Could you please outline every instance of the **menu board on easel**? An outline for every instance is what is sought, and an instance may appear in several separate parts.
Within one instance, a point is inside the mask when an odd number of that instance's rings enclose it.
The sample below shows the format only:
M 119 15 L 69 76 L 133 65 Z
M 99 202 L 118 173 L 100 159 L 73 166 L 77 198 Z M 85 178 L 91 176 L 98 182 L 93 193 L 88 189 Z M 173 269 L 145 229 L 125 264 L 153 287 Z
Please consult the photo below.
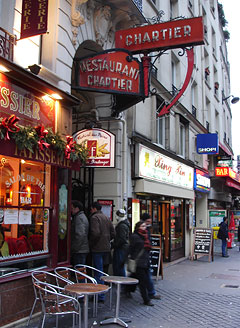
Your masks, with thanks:
M 162 254 L 161 239 L 161 235 L 159 234 L 151 234 L 151 240 L 152 248 L 150 252 L 150 269 L 153 276 L 156 276 L 157 281 L 158 280 L 160 275 L 161 276 L 163 280 L 163 261 Z
M 206 228 L 195 228 L 194 231 L 194 235 L 193 252 L 193 256 L 194 254 L 197 258 L 197 255 L 208 255 L 209 259 L 209 263 L 212 256 L 212 262 L 213 260 L 213 233 L 212 229 Z

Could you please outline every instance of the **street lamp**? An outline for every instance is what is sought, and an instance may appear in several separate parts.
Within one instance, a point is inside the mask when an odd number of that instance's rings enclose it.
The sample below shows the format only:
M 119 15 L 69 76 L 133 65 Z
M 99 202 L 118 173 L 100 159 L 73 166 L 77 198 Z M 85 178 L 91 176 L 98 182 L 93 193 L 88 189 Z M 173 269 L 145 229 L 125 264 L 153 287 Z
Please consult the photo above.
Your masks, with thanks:
M 233 97 L 231 101 L 232 104 L 236 104 L 240 99 L 239 97 L 235 97 L 232 95 L 231 95 L 227 97 L 222 99 L 222 103 L 231 97 Z

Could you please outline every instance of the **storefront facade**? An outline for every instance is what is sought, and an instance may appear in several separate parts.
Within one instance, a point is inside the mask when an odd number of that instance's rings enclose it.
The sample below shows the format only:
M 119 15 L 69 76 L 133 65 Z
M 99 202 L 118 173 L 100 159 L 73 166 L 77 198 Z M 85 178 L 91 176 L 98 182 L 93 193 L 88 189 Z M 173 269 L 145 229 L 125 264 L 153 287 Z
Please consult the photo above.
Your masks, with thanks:
M 151 214 L 153 220 L 152 233 L 161 234 L 163 245 L 163 255 L 165 261 L 172 261 L 185 256 L 189 254 L 189 244 L 190 232 L 192 227 L 193 221 L 194 194 L 193 187 L 193 168 L 170 157 L 157 151 L 140 144 L 136 145 L 136 177 L 135 188 L 136 198 L 138 198 L 140 203 L 140 214 L 147 212 Z
M 79 101 L 16 65 L 2 58 L 1 63 L 9 72 L 0 73 L 0 98 L 1 120 L 0 128 L 1 132 L 0 149 L 0 247 L 1 323 L 3 324 L 29 314 L 34 298 L 31 279 L 31 271 L 37 268 L 51 269 L 60 264 L 68 264 L 70 260 L 69 247 L 70 242 L 69 229 L 70 219 L 71 173 L 72 164 L 66 153 L 59 153 L 53 145 L 57 146 L 60 139 L 64 142 L 67 134 L 71 134 L 71 121 L 68 130 L 62 131 L 61 126 L 62 120 L 71 119 L 71 106 L 79 103 Z M 57 101 L 51 95 L 57 92 L 62 100 Z M 46 134 L 51 135 L 52 141 L 46 142 Z M 19 82 L 20 77 L 24 82 Z

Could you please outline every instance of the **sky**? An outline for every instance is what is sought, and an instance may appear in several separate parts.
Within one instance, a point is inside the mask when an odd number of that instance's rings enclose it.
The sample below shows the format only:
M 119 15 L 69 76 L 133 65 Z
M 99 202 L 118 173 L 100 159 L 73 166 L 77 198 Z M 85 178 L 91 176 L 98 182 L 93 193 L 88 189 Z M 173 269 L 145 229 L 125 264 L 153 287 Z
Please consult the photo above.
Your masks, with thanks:
M 236 97 L 240 97 L 240 42 L 240 15 L 239 17 L 240 9 L 240 0 L 218 0 L 223 6 L 225 17 L 228 22 L 226 29 L 230 32 L 230 39 L 227 43 L 228 53 L 228 60 L 230 64 L 230 75 L 231 91 L 231 95 L 234 95 Z M 231 104 L 232 116 L 232 147 L 234 154 L 235 161 L 238 155 L 240 155 L 240 101 L 235 104 Z M 236 166 L 236 162 L 234 163 Z

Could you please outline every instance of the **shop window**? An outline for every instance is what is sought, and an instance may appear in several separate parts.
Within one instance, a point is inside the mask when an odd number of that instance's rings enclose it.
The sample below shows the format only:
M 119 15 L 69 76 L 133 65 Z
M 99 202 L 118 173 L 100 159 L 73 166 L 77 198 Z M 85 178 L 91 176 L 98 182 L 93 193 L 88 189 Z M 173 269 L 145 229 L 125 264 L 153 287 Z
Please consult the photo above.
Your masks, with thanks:
M 15 272 L 31 269 L 36 265 L 44 265 L 47 260 L 42 260 L 44 254 L 48 254 L 49 209 L 50 205 L 50 188 L 51 166 L 38 162 L 23 160 L 5 156 L 1 156 L 0 159 L 0 275 L 6 265 Z M 29 256 L 33 257 L 41 254 L 41 260 L 35 259 L 28 260 Z M 16 264 L 11 265 L 15 260 Z
M 175 250 L 183 247 L 184 245 L 184 231 L 183 212 L 183 204 L 182 200 L 176 200 L 176 199 L 172 202 L 171 207 L 171 225 L 170 229 L 171 239 L 171 250 Z

